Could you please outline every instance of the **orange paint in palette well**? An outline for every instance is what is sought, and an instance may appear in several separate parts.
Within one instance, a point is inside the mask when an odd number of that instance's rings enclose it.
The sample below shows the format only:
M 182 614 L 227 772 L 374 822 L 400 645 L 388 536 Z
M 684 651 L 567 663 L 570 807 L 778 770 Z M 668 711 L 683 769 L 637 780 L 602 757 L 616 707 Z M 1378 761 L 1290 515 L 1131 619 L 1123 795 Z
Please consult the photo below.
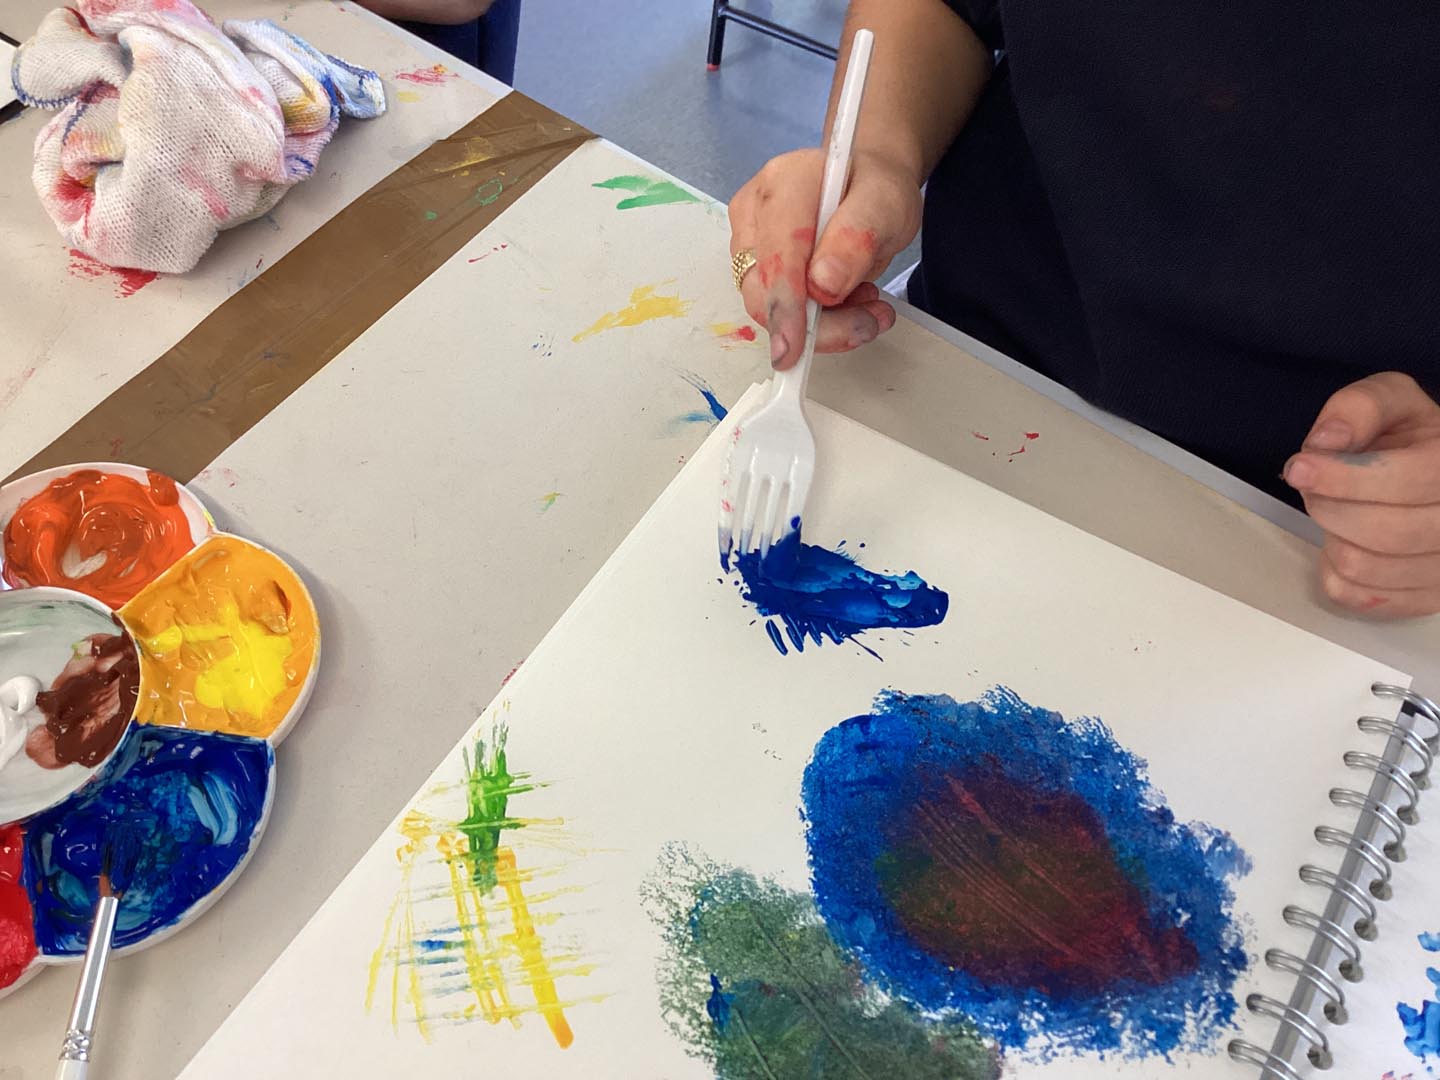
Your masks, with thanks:
M 176 483 L 165 475 L 149 471 L 146 483 L 125 475 L 83 469 L 58 478 L 22 503 L 5 527 L 3 538 L 3 579 L 11 587 L 47 585 L 76 589 L 114 608 L 126 603 L 195 544 Z
M 119 611 L 140 649 L 141 683 L 138 719 L 142 722 L 264 738 L 273 737 L 308 687 L 319 648 L 318 619 L 308 592 L 293 571 L 275 555 L 239 537 L 220 534 L 195 548 Z

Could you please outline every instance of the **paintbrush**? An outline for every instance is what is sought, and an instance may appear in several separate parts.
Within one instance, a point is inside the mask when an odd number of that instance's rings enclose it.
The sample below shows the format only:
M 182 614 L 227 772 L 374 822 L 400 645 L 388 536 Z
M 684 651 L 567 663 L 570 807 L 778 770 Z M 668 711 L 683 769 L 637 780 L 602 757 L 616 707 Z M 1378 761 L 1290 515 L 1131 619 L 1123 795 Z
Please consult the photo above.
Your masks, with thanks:
M 132 830 L 122 825 L 114 828 L 108 834 L 98 881 L 99 898 L 68 1026 L 59 1059 L 56 1080 L 84 1080 L 88 1066 L 102 981 L 108 961 L 120 903 L 138 853 L 138 841 Z

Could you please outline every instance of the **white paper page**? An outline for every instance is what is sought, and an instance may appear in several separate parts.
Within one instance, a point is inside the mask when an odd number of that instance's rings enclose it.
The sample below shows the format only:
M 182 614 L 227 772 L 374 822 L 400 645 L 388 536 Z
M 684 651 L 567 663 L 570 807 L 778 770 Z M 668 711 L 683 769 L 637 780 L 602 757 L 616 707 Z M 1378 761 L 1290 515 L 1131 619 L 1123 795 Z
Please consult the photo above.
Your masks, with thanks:
M 729 431 L 719 428 L 449 757 L 187 1069 L 190 1080 L 462 1073 L 480 1061 L 494 1075 L 548 1077 L 668 1077 L 716 1075 L 664 1021 L 656 966 L 671 953 L 641 894 L 675 885 L 661 870 L 667 844 L 772 881 L 803 904 L 810 890 L 800 785 L 816 742 L 887 689 L 973 701 L 996 685 L 1068 718 L 1101 717 L 1120 746 L 1148 760 L 1149 779 L 1180 823 L 1202 822 L 1226 832 L 1254 864 L 1231 884 L 1248 968 L 1232 986 L 1237 1001 L 1251 988 L 1286 997 L 1290 983 L 1267 974 L 1256 959 L 1271 944 L 1302 951 L 1309 942 L 1280 921 L 1282 906 L 1305 898 L 1295 875 L 1333 783 L 1344 778 L 1339 756 L 1358 742 L 1353 719 L 1377 708 L 1368 688 L 1375 680 L 1406 681 L 1399 673 L 1272 619 L 1087 535 L 832 413 L 812 411 L 822 469 L 807 512 L 806 541 L 834 548 L 843 538 L 867 568 L 915 571 L 950 596 L 943 623 L 908 634 L 880 631 L 782 656 L 715 560 L 715 487 Z M 430 826 L 466 816 L 463 755 L 500 720 L 509 725 L 508 769 L 544 786 L 511 796 L 501 843 L 512 852 L 573 1043 L 563 1050 L 535 1007 L 538 967 L 501 959 L 518 1025 L 485 1023 L 454 936 L 456 889 Z M 1000 1076 L 1151 1077 L 1170 1072 L 1164 1059 L 1069 1052 L 1048 1059 L 1034 1048 L 1003 1050 Z M 1176 1068 L 1215 1078 L 1245 1075 L 1223 1052 L 1236 1027 L 1206 1031 L 1207 1051 L 1171 1055 Z M 516 924 L 498 888 L 488 904 L 497 941 Z M 438 984 L 418 951 L 435 945 L 452 961 Z M 406 850 L 418 850 L 404 903 Z M 1268 1046 L 1272 1028 L 1258 1023 L 1247 1034 Z

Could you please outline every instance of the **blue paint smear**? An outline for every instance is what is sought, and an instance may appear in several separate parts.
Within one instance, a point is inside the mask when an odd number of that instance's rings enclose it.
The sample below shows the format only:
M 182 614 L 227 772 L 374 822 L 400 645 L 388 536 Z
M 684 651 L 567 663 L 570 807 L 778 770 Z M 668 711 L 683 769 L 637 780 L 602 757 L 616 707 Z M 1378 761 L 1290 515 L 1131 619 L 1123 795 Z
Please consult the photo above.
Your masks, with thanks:
M 686 423 L 703 423 L 714 425 L 724 420 L 729 412 L 721 403 L 712 388 L 697 374 L 681 371 L 680 376 L 702 396 L 707 407 L 705 411 L 697 410 L 683 414 L 677 419 Z
M 176 923 L 194 905 L 220 886 L 248 854 L 269 798 L 273 773 L 273 751 L 265 741 L 212 733 L 132 724 L 115 756 L 97 778 L 61 804 L 31 819 L 26 827 L 24 880 L 34 911 L 37 946 L 46 955 L 75 955 L 84 951 L 98 897 L 97 882 L 108 837 L 129 833 L 137 840 L 137 853 L 128 874 L 112 873 L 116 890 L 123 889 L 114 941 L 117 946 L 130 945 Z
M 948 610 L 948 595 L 913 572 L 897 575 L 880 574 L 860 567 L 848 553 L 801 543 L 798 519 L 793 520 L 791 531 L 762 558 L 757 550 L 739 555 L 732 561 L 742 583 L 742 597 L 767 617 L 765 630 L 780 655 L 788 655 L 790 647 L 802 653 L 808 640 L 819 646 L 826 638 L 838 645 L 870 629 L 934 626 L 943 620 Z M 729 571 L 732 560 L 728 553 L 722 553 L 722 567 Z M 875 651 L 856 641 L 864 649 L 879 658 Z
M 1041 1061 L 1067 1051 L 1112 1053 L 1131 1058 L 1210 1048 L 1238 1012 L 1232 986 L 1248 964 L 1242 932 L 1231 918 L 1234 894 L 1226 879 L 1250 871 L 1249 859 L 1225 832 L 1202 823 L 1180 824 L 1147 779 L 1144 761 L 1120 747 L 1099 719 L 1066 720 L 1057 713 L 1030 706 L 1008 689 L 996 688 L 976 702 L 960 703 L 947 696 L 881 692 L 870 714 L 848 719 L 823 735 L 804 773 L 802 792 L 813 888 L 818 908 L 838 943 L 852 951 L 881 988 L 926 1010 L 961 1010 L 1004 1048 Z M 1083 800 L 1102 824 L 1119 873 L 1138 889 L 1154 935 L 1183 937 L 1191 963 L 1159 983 L 1121 979 L 1098 989 L 1069 987 L 1053 979 L 1045 989 L 1003 981 L 989 984 L 923 950 L 882 891 L 886 860 L 895 858 L 892 823 L 910 816 L 938 791 L 961 787 L 987 771 L 1036 794 Z M 951 846 L 946 870 L 965 881 L 965 848 Z M 944 839 L 954 839 L 955 819 L 925 826 Z M 1127 938 L 1114 951 L 1128 957 Z M 1022 892 L 1017 903 L 1041 902 Z
M 1424 950 L 1431 952 L 1440 952 L 1440 933 L 1422 932 L 1418 937 L 1419 943 Z
M 707 1014 L 718 1030 L 723 1033 L 729 1025 L 733 996 L 723 992 L 719 978 L 713 973 L 710 974 L 711 993 L 705 1005 Z
M 1440 1059 L 1440 970 L 1427 968 L 1426 975 L 1433 987 L 1436 1000 L 1423 1001 L 1419 1009 L 1402 1002 L 1397 1004 L 1397 1013 L 1404 1032 L 1404 1047 L 1423 1062 L 1433 1057 Z M 1425 945 L 1427 950 L 1436 951 L 1430 945 Z M 1425 937 L 1435 935 L 1422 935 L 1422 945 Z

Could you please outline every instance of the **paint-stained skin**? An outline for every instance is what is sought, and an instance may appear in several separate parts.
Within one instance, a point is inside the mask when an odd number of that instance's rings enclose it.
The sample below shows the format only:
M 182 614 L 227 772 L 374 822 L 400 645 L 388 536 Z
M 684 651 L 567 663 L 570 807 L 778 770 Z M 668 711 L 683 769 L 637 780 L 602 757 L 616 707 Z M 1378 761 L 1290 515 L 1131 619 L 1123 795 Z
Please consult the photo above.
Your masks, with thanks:
M 803 776 L 803 806 L 816 904 L 836 941 L 854 953 L 881 988 L 926 1010 L 960 1009 L 1005 1050 L 1045 1061 L 1062 1052 L 1100 1052 L 1133 1058 L 1210 1050 L 1238 1012 L 1233 983 L 1248 964 L 1243 934 L 1233 919 L 1231 878 L 1249 871 L 1248 860 L 1227 834 L 1202 823 L 1178 823 L 1137 757 L 1123 750 L 1098 720 L 1070 721 L 999 688 L 967 704 L 944 696 L 882 692 L 869 714 L 847 719 L 822 737 Z

